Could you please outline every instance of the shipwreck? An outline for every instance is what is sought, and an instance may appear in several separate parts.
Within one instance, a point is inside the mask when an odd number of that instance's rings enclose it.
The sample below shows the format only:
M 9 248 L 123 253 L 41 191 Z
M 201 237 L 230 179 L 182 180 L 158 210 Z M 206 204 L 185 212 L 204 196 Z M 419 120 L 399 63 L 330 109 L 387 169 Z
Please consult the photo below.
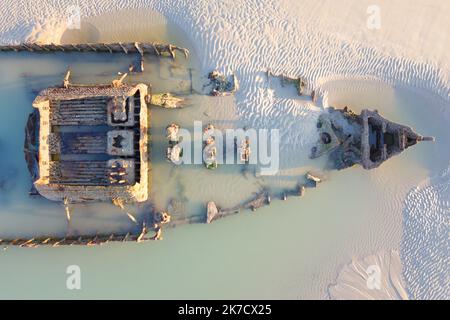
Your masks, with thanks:
M 33 102 L 34 111 L 29 117 L 26 127 L 25 156 L 33 182 L 32 193 L 54 201 L 62 201 L 67 203 L 93 201 L 101 201 L 142 202 L 147 200 L 149 191 L 149 159 L 148 154 L 150 105 L 172 108 L 180 107 L 184 100 L 167 93 L 151 93 L 151 86 L 142 83 L 133 85 L 123 83 L 126 73 L 108 84 L 88 85 L 70 83 L 70 69 L 66 74 L 62 85 L 45 89 L 40 92 Z M 189 51 L 184 48 L 156 43 L 136 43 L 82 44 L 59 45 L 51 44 L 24 44 L 13 46 L 0 46 L 0 51 L 27 51 L 45 53 L 58 51 L 99 52 L 137 54 L 141 59 L 146 54 L 176 59 L 175 51 L 181 51 L 187 59 Z
M 69 69 L 60 85 L 44 89 L 38 94 L 32 104 L 34 108 L 26 123 L 24 149 L 26 161 L 32 181 L 31 193 L 63 204 L 67 218 L 68 230 L 65 236 L 39 236 L 31 238 L 0 239 L 0 245 L 6 246 L 36 247 L 42 245 L 99 245 L 114 241 L 124 242 L 162 239 L 162 227 L 172 227 L 188 223 L 206 223 L 247 210 L 255 211 L 260 208 L 271 204 L 273 194 L 265 187 L 245 201 L 231 208 L 223 208 L 210 201 L 206 204 L 204 214 L 189 217 L 184 214 L 182 204 L 172 199 L 166 211 L 156 211 L 151 205 L 143 217 L 136 219 L 125 207 L 125 203 L 144 203 L 150 205 L 151 184 L 150 143 L 150 105 L 171 109 L 182 107 L 185 100 L 168 93 L 153 93 L 150 84 L 141 83 L 131 84 L 123 83 L 128 73 L 120 73 L 118 78 L 106 84 L 72 84 Z M 434 137 L 419 136 L 412 128 L 387 120 L 376 111 L 363 110 L 359 116 L 346 107 L 342 110 L 329 108 L 319 116 L 317 123 L 318 139 L 310 154 L 311 159 L 327 155 L 330 168 L 339 170 L 358 164 L 365 169 L 374 169 L 385 161 L 421 141 L 433 141 Z M 123 210 L 135 224 L 131 232 L 116 234 L 76 235 L 71 232 L 71 205 L 75 203 L 107 201 Z M 189 50 L 172 45 L 137 43 L 124 43 L 59 45 L 23 44 L 12 46 L 0 46 L 0 51 L 26 51 L 43 53 L 60 52 L 88 52 L 134 54 L 139 57 L 139 67 L 130 66 L 128 72 L 144 72 L 143 55 L 149 54 L 175 60 L 177 50 L 188 57 Z M 239 85 L 235 75 L 226 76 L 214 70 L 208 76 L 208 82 L 203 88 L 211 96 L 226 96 L 237 92 Z M 166 127 L 166 136 L 168 143 L 165 156 L 168 161 L 179 164 L 183 155 L 179 124 L 173 123 Z M 326 176 L 313 172 L 307 172 L 294 189 L 282 191 L 281 199 L 286 200 L 288 196 L 303 197 L 307 189 L 313 189 L 326 180 Z M 204 164 L 209 170 L 217 168 L 214 124 L 208 124 L 203 131 L 210 134 L 203 144 Z M 309 92 L 306 80 L 300 77 L 277 76 L 268 71 L 268 77 L 272 76 L 280 79 L 283 85 L 295 85 L 299 96 Z M 239 143 L 235 139 L 235 148 L 242 163 L 250 164 L 250 141 L 247 137 Z M 316 91 L 310 90 L 313 102 Z
M 144 84 L 131 85 L 121 84 L 119 85 L 74 85 L 48 88 L 41 91 L 34 101 L 33 106 L 36 110 L 30 115 L 26 128 L 26 137 L 25 148 L 27 161 L 33 181 L 33 186 L 37 193 L 50 200 L 61 201 L 67 198 L 70 202 L 97 201 L 118 198 L 128 201 L 133 200 L 139 202 L 145 201 L 148 196 L 148 111 L 145 100 L 149 87 Z

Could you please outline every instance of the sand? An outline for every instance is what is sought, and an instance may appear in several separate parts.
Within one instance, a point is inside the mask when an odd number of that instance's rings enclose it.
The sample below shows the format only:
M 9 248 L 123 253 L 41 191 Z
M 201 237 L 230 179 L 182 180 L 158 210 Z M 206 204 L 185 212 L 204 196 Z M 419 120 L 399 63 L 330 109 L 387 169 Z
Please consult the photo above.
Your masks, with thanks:
M 240 81 L 241 88 L 236 97 L 238 115 L 249 127 L 281 127 L 284 141 L 281 151 L 287 154 L 281 165 L 286 168 L 295 166 L 296 155 L 305 153 L 314 139 L 314 122 L 322 108 L 328 106 L 328 99 L 338 88 L 331 83 L 343 80 L 370 80 L 383 82 L 391 86 L 403 86 L 415 91 L 431 95 L 439 100 L 440 109 L 432 111 L 450 123 L 450 52 L 449 47 L 450 1 L 376 1 L 381 9 L 381 30 L 372 30 L 366 27 L 367 9 L 374 1 L 345 0 L 337 1 L 175 1 L 134 1 L 78 0 L 82 18 L 89 17 L 120 9 L 145 7 L 157 10 L 186 32 L 191 43 L 195 44 L 195 50 L 204 72 L 216 68 L 224 72 L 235 72 Z M 393 196 L 394 205 L 386 203 L 387 210 L 394 208 L 403 212 L 404 237 L 401 244 L 403 269 L 409 293 L 413 298 L 449 298 L 448 282 L 443 274 L 448 274 L 448 239 L 443 238 L 448 222 L 448 186 L 450 176 L 446 173 L 450 164 L 442 165 L 442 174 L 437 178 L 431 176 L 427 184 L 412 190 L 406 198 Z M 43 0 L 30 0 L 23 2 L 4 0 L 0 4 L 0 43 L 16 43 L 26 41 L 61 42 L 66 28 L 66 8 L 73 1 Z M 295 93 L 272 89 L 266 81 L 265 72 L 269 67 L 273 72 L 305 77 L 309 87 L 320 94 L 316 105 L 306 99 L 295 99 Z
M 335 284 L 331 285 L 328 290 L 330 299 L 357 300 L 408 300 L 408 295 L 401 274 L 402 267 L 398 251 L 384 252 L 384 251 L 361 259 L 354 260 L 343 268 L 340 272 Z

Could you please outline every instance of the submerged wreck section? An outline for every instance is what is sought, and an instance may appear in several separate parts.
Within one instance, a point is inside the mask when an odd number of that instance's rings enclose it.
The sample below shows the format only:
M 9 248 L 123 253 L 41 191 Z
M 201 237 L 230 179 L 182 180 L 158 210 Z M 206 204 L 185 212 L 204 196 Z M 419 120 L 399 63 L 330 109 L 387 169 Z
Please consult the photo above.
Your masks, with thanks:
M 117 198 L 127 201 L 141 202 L 147 200 L 149 188 L 148 129 L 148 110 L 145 100 L 148 88 L 146 84 L 130 85 L 120 83 L 116 85 L 72 85 L 64 87 L 54 87 L 43 90 L 33 102 L 33 107 L 37 109 L 30 117 L 26 129 L 25 154 L 31 174 L 35 191 L 46 198 L 55 201 L 83 202 L 88 201 L 110 201 Z
M 382 117 L 378 112 L 364 109 L 359 116 L 346 107 L 342 110 L 331 108 L 320 116 L 317 125 L 319 133 L 319 138 L 317 144 L 313 147 L 310 158 L 317 158 L 325 154 L 329 155 L 331 169 L 342 169 L 353 166 L 355 164 L 359 164 L 365 169 L 372 169 L 379 166 L 388 159 L 402 152 L 406 149 L 420 141 L 434 141 L 434 137 L 428 137 L 422 136 L 414 132 L 412 128 L 392 122 Z
M 416 133 L 409 127 L 392 122 L 382 117 L 376 112 L 368 110 L 363 110 L 361 116 L 363 124 L 362 141 L 362 164 L 365 169 L 370 169 L 378 167 L 383 162 L 389 158 L 402 152 L 406 149 L 421 141 L 434 141 L 434 137 L 425 137 Z

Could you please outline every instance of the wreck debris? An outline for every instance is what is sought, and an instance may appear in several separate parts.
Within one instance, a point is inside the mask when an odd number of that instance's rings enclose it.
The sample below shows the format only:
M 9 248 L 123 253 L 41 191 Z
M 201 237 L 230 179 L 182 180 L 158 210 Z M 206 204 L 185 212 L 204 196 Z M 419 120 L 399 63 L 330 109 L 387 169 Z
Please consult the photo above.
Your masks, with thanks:
M 212 124 L 208 124 L 204 129 L 203 133 L 203 138 L 205 139 L 204 143 L 203 154 L 203 161 L 207 169 L 215 169 L 218 167 L 217 156 L 217 148 L 215 142 L 214 132 L 215 128 Z
M 241 213 L 241 209 L 245 209 L 245 204 L 240 206 L 238 206 L 231 208 L 221 208 L 217 206 L 216 205 L 213 201 L 211 201 L 206 204 L 206 217 L 204 218 L 200 221 L 198 222 L 205 222 L 208 224 L 218 219 L 235 214 Z
M 138 243 L 142 242 L 146 240 L 145 237 L 145 236 L 148 232 L 148 229 L 145 223 L 144 223 L 142 227 L 141 233 L 139 235 L 136 240 L 137 244 Z M 110 240 L 111 238 L 112 237 L 113 237 L 111 234 Z
M 324 181 L 324 177 L 316 173 L 308 172 L 307 172 L 305 176 L 306 180 L 306 183 L 305 187 L 315 188 L 320 183 L 323 181 Z
M 210 95 L 215 96 L 227 96 L 232 94 L 236 92 L 239 88 L 238 81 L 234 73 L 229 77 L 222 74 L 219 71 L 215 70 L 208 74 L 208 78 L 209 82 L 203 87 L 210 87 Z
M 102 245 L 111 242 L 142 242 L 150 240 L 162 240 L 162 225 L 171 223 L 171 216 L 166 212 L 160 212 L 154 215 L 154 219 L 153 227 L 149 229 L 144 221 L 141 228 L 132 232 L 128 232 L 124 235 L 106 234 L 98 234 L 94 236 L 85 236 L 47 237 L 18 238 L 14 239 L 0 239 L 0 245 L 4 245 L 4 251 L 10 245 L 31 248 L 37 247 L 43 245 L 55 247 L 65 245 L 83 245 L 87 246 Z M 154 231 L 154 235 L 149 237 L 147 235 L 150 231 Z
M 69 199 L 66 197 L 65 196 L 63 201 L 66 214 L 66 216 L 68 223 L 70 223 L 71 217 L 71 212 L 69 206 Z
M 346 107 L 340 110 L 332 108 L 328 108 L 328 112 L 320 115 L 317 125 L 319 133 L 319 139 L 315 147 L 312 148 L 310 158 L 316 158 L 328 153 L 330 167 L 339 170 L 350 167 L 356 164 L 361 164 L 364 169 L 372 169 L 377 167 L 389 158 L 402 152 L 409 147 L 421 141 L 434 141 L 434 137 L 424 137 L 414 132 L 410 127 L 398 124 L 388 120 L 379 115 L 377 111 L 372 111 L 364 109 L 359 116 Z
M 152 237 L 149 238 L 152 240 L 162 240 L 162 225 L 165 224 L 169 224 L 171 221 L 171 217 L 169 213 L 162 211 L 164 212 L 158 212 L 154 213 L 153 218 L 153 229 L 155 233 Z
M 259 208 L 267 204 L 270 204 L 271 200 L 270 197 L 266 191 L 263 191 L 256 195 L 255 199 L 252 200 L 248 203 L 244 205 L 244 208 L 248 209 L 248 208 L 254 211 Z
M 110 201 L 114 198 L 119 198 L 124 201 L 145 201 L 148 196 L 148 110 L 144 99 L 148 87 L 144 84 L 133 85 L 123 84 L 120 79 L 115 85 L 73 85 L 47 88 L 40 92 L 33 103 L 33 107 L 39 110 L 38 114 L 33 112 L 29 119 L 26 127 L 25 156 L 33 181 L 33 185 L 37 193 L 51 200 L 63 202 L 65 198 L 74 203 L 90 201 Z M 106 132 L 99 132 L 93 129 L 99 125 L 105 126 Z M 84 131 L 73 130 L 73 126 L 84 126 Z M 99 158 L 98 155 L 106 155 L 108 159 Z M 73 155 L 83 155 L 82 160 L 76 157 Z M 67 130 L 56 130 L 56 128 L 64 128 Z M 92 131 L 86 130 L 92 127 Z
M 129 54 L 132 53 L 137 53 L 141 55 L 149 54 L 153 55 L 170 57 L 174 59 L 176 56 L 175 51 L 181 51 L 187 60 L 189 53 L 189 49 L 184 48 L 173 45 L 168 45 L 154 42 L 152 43 L 142 43 L 138 42 L 132 43 L 97 43 L 75 44 L 49 44 L 27 43 L 16 45 L 4 45 L 0 46 L 0 51 L 13 51 L 17 52 L 19 51 L 40 52 L 44 53 L 60 51 L 65 52 L 98 52 L 121 53 Z
M 203 150 L 203 160 L 207 169 L 216 169 L 218 166 L 216 155 L 217 155 L 217 149 L 215 145 L 215 140 L 211 138 L 206 141 L 205 142 L 205 146 Z
M 322 182 L 322 179 L 316 175 L 313 174 L 309 172 L 306 175 L 306 177 L 307 179 L 316 183 L 318 183 Z
M 119 78 L 112 81 L 112 87 L 117 88 L 118 88 L 123 85 L 122 84 L 123 80 L 128 76 L 128 73 L 121 74 Z
M 219 213 L 218 209 L 216 205 L 213 201 L 211 201 L 207 203 L 207 213 L 206 222 L 207 224 L 211 223 L 218 214 Z
M 56 237 L 34 237 L 27 239 L 18 238 L 12 240 L 4 239 L 0 241 L 0 245 L 7 246 L 11 245 L 30 248 L 34 248 L 40 246 L 50 246 L 55 247 L 65 245 L 83 245 L 87 246 L 100 245 L 111 242 L 142 242 L 153 238 L 146 238 L 147 229 L 143 229 L 138 233 L 133 234 L 129 233 L 125 235 L 118 235 L 110 234 L 91 236 L 78 236 Z
M 297 191 L 298 196 L 302 197 L 302 195 L 303 197 L 306 191 L 306 187 L 303 185 L 299 185 L 298 188 L 298 193 Z
M 144 242 L 148 240 L 162 240 L 162 226 L 174 227 L 179 225 L 195 223 L 210 223 L 215 220 L 234 214 L 240 213 L 242 209 L 250 209 L 254 211 L 259 208 L 270 204 L 271 198 L 267 191 L 261 191 L 252 199 L 237 207 L 227 209 L 217 207 L 214 202 L 208 202 L 206 216 L 202 216 L 185 217 L 184 214 L 179 214 L 175 220 L 166 212 L 154 212 L 152 220 L 152 228 L 148 228 L 144 222 L 141 229 L 121 235 L 111 234 L 98 234 L 94 236 L 89 236 L 43 237 L 37 237 L 25 239 L 19 238 L 11 240 L 6 239 L 0 240 L 0 245 L 5 245 L 4 249 L 11 245 L 16 245 L 24 247 L 31 248 L 43 245 L 51 246 L 74 245 L 96 246 L 112 242 Z M 147 234 L 153 230 L 153 235 L 148 237 Z M 174 206 L 169 205 L 170 209 Z
M 39 147 L 38 149 L 39 141 L 39 124 L 38 120 L 39 116 L 39 112 L 36 108 L 28 117 L 27 123 L 25 129 L 25 139 L 24 144 L 25 162 L 26 160 L 28 170 L 31 176 L 31 180 L 34 181 L 38 179 L 37 175 L 39 171 L 38 169 Z M 0 182 L 0 189 L 3 189 L 6 184 L 6 181 L 12 181 L 12 179 L 5 180 L 1 179 Z M 32 195 L 38 194 L 33 184 L 29 193 Z
M 161 93 L 163 94 L 158 94 L 148 95 L 149 98 L 147 98 L 147 103 L 153 106 L 159 106 L 167 109 L 171 109 L 182 108 L 185 102 L 185 99 L 174 96 L 172 94 L 168 93 Z
M 180 127 L 178 124 L 174 123 L 172 123 L 166 127 L 166 136 L 169 141 L 169 142 L 176 143 L 179 141 L 179 135 L 178 135 Z
M 250 139 L 251 138 L 247 137 L 241 141 L 241 144 L 238 150 L 239 157 L 241 162 L 248 164 L 250 161 L 250 156 L 251 152 L 250 145 Z
M 132 214 L 125 210 L 124 203 L 124 202 L 122 199 L 118 198 L 113 198 L 112 201 L 113 204 L 118 207 L 123 211 L 124 211 L 128 218 L 136 224 L 138 224 L 137 220 L 136 219 Z
M 144 68 L 144 62 L 143 55 L 139 55 L 138 59 L 138 63 L 133 63 L 129 65 L 128 70 L 129 73 L 143 73 L 145 69 Z
M 165 224 L 170 222 L 171 220 L 171 216 L 166 212 L 157 212 L 154 216 L 154 223 L 159 224 Z
M 168 140 L 168 146 L 166 150 L 166 157 L 168 161 L 170 161 L 175 164 L 180 164 L 181 162 L 181 158 L 183 155 L 183 150 L 181 146 L 179 144 L 180 140 L 179 133 L 180 127 L 177 123 L 173 123 L 166 127 L 166 137 Z
M 326 153 L 336 148 L 340 145 L 340 141 L 336 135 L 334 130 L 332 128 L 332 123 L 330 119 L 327 114 L 320 114 L 317 124 L 317 128 L 319 132 L 319 140 L 317 144 L 312 148 L 310 158 L 317 158 Z
M 211 124 L 207 124 L 203 130 L 203 132 L 205 135 L 209 135 L 213 137 L 215 128 L 213 124 L 209 123 Z
M 68 70 L 67 71 L 63 81 L 63 86 L 64 88 L 68 88 L 70 84 L 70 77 L 71 73 L 70 69 Z
M 284 87 L 288 85 L 293 85 L 296 89 L 299 96 L 301 96 L 304 94 L 306 86 L 307 86 L 306 80 L 301 77 L 293 77 L 287 76 L 283 74 L 276 75 L 272 73 L 270 69 L 268 69 L 267 72 L 267 78 L 269 82 L 271 77 L 279 79 L 282 87 Z M 313 98 L 313 92 L 311 95 L 312 95 Z
M 175 164 L 179 164 L 181 160 L 181 158 L 183 154 L 183 150 L 180 146 L 179 144 L 174 144 L 176 145 L 170 146 L 167 149 L 167 154 L 166 156 L 168 160 Z
M 154 236 L 153 236 L 149 239 L 156 240 L 162 240 L 162 227 L 159 225 L 155 224 L 154 227 L 155 232 Z

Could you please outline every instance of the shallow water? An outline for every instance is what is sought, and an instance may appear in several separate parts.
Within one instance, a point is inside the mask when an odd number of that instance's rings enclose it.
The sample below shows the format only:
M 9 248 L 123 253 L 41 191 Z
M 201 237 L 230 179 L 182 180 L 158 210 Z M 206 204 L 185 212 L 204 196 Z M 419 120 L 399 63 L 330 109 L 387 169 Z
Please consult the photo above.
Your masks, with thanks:
M 370 172 L 357 167 L 338 172 L 327 172 L 327 181 L 314 190 L 308 189 L 304 198 L 291 197 L 286 202 L 277 201 L 255 212 L 246 211 L 239 215 L 217 221 L 210 225 L 189 225 L 164 231 L 164 241 L 145 243 L 112 244 L 100 247 L 69 247 L 29 249 L 11 248 L 0 253 L 0 282 L 2 286 L 0 297 L 75 298 L 294 298 L 325 297 L 327 284 L 333 282 L 340 267 L 354 256 L 365 256 L 381 249 L 399 248 L 402 235 L 402 214 L 404 198 L 411 188 L 426 178 L 437 174 L 447 167 L 450 150 L 448 143 L 448 118 L 436 116 L 443 104 L 439 100 L 402 88 L 394 88 L 386 84 L 343 79 L 323 85 L 329 104 L 338 107 L 348 106 L 357 111 L 366 107 L 377 109 L 389 119 L 413 126 L 419 133 L 436 136 L 436 143 L 425 143 L 415 146 Z M 74 69 L 73 82 L 108 82 L 120 71 L 125 71 L 133 57 L 120 55 L 71 54 L 37 55 L 22 53 L 0 55 L 0 110 L 9 117 L 0 118 L 0 144 L 4 155 L 0 161 L 0 175 L 15 178 L 7 180 L 8 187 L 0 193 L 0 237 L 52 233 L 65 234 L 66 222 L 62 206 L 42 199 L 30 199 L 27 195 L 30 184 L 22 150 L 25 124 L 32 102 L 38 90 L 61 82 L 68 64 Z M 281 171 L 278 176 L 267 178 L 242 175 L 238 166 L 222 167 L 215 171 L 208 171 L 201 165 L 176 167 L 164 161 L 164 127 L 174 121 L 187 128 L 191 127 L 194 120 L 217 123 L 219 128 L 242 127 L 249 121 L 237 112 L 234 97 L 218 98 L 197 95 L 188 97 L 191 105 L 180 111 L 152 109 L 152 200 L 158 209 L 164 209 L 171 198 L 186 200 L 188 214 L 199 214 L 207 200 L 214 200 L 222 206 L 231 206 L 264 187 L 269 187 L 276 197 L 285 188 L 292 188 L 310 166 L 323 167 L 323 162 L 307 162 L 305 155 L 285 154 L 290 160 L 281 159 Z M 86 232 L 128 230 L 134 226 L 123 213 L 109 204 L 77 206 L 73 216 L 74 230 Z M 195 86 L 199 88 L 204 80 L 194 55 L 192 62 L 178 66 L 177 76 L 170 76 L 170 62 L 147 58 L 145 74 L 129 79 L 152 82 L 154 92 L 176 88 L 184 92 L 187 77 L 182 70 L 195 69 Z M 67 265 L 78 264 L 82 271 L 82 291 L 68 291 L 65 286 Z M 263 124 L 271 129 L 280 125 L 269 119 Z M 122 40 L 121 36 L 111 33 L 111 41 Z M 102 37 L 103 30 L 95 41 L 110 40 Z M 164 29 L 157 29 L 164 39 Z

